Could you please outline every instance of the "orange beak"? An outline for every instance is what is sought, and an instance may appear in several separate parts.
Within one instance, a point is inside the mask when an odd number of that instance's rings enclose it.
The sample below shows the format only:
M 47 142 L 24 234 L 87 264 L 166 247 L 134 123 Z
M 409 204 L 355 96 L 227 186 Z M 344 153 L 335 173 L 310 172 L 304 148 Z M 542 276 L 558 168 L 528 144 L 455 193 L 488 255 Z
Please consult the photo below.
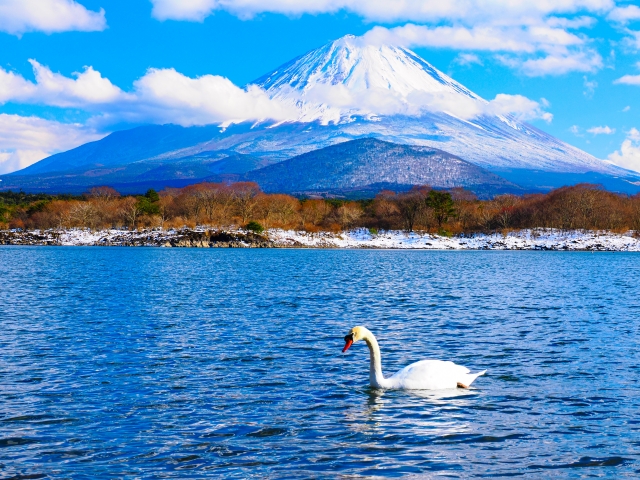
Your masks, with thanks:
M 345 336 L 345 345 L 342 351 L 343 353 L 347 351 L 353 343 L 353 334 Z

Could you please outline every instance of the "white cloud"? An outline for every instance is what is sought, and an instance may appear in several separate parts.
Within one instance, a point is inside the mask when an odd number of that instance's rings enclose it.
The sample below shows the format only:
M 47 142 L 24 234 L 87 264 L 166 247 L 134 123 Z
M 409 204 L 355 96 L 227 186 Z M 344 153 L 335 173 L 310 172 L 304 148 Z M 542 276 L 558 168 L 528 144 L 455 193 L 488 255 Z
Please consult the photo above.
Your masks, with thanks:
M 90 11 L 73 0 L 0 0 L 0 31 L 15 35 L 20 35 L 27 32 L 36 31 L 51 33 L 70 31 L 103 31 L 106 27 L 105 13 L 103 9 L 98 12 Z
M 510 114 L 522 121 L 541 119 L 547 122 L 551 122 L 554 117 L 551 113 L 544 111 L 544 107 L 548 107 L 548 102 L 544 99 L 539 103 L 521 95 L 516 95 L 498 94 L 488 105 L 486 112 L 501 115 L 505 115 Z
M 595 135 L 610 135 L 616 132 L 615 128 L 613 128 L 613 129 L 608 126 L 596 126 L 587 130 L 587 132 L 592 134 Z
M 34 95 L 35 89 L 35 85 L 32 83 L 25 80 L 22 76 L 12 72 L 6 71 L 0 68 L 0 105 L 9 101 L 23 101 Z
M 283 96 L 290 105 L 302 104 L 302 121 L 315 120 L 320 114 L 323 122 L 337 122 L 346 116 L 358 115 L 367 117 L 381 115 L 399 115 L 418 116 L 427 112 L 443 112 L 465 120 L 472 120 L 483 115 L 493 115 L 510 116 L 522 121 L 541 119 L 548 122 L 552 121 L 553 115 L 545 110 L 549 103 L 543 99 L 539 103 L 520 95 L 498 94 L 493 100 L 489 101 L 460 94 L 454 91 L 433 91 L 413 90 L 405 94 L 384 88 L 371 87 L 363 90 L 351 90 L 343 85 L 317 84 L 305 90 L 302 94 L 292 91 L 285 92 Z
M 631 107 L 629 106 L 625 106 L 622 111 L 625 112 L 626 112 L 630 111 Z
M 595 92 L 595 90 L 598 86 L 598 82 L 594 80 L 595 81 L 589 81 L 587 77 L 585 75 L 583 78 L 583 83 L 585 90 L 583 91 L 583 95 L 588 98 L 592 98 Z
M 217 0 L 151 0 L 153 5 L 152 16 L 159 20 L 177 20 L 196 21 L 201 22 L 216 9 L 218 4 Z
M 489 2 L 485 0 L 408 0 L 392 2 L 385 0 L 186 0 L 150 0 L 153 4 L 153 16 L 161 20 L 170 19 L 200 21 L 217 10 L 224 10 L 242 18 L 249 18 L 257 14 L 269 12 L 294 16 L 305 14 L 333 13 L 343 10 L 357 14 L 370 20 L 385 21 L 416 21 L 427 22 L 445 20 L 479 20 L 498 17 L 515 19 L 572 13 L 583 11 L 592 12 L 607 12 L 615 6 L 613 0 L 494 0 Z
M 66 77 L 58 73 L 54 73 L 47 67 L 42 65 L 35 60 L 29 60 L 33 68 L 36 82 L 32 82 L 19 75 L 0 68 L 0 104 L 10 102 L 38 103 L 61 107 L 75 107 L 84 108 L 90 105 L 110 103 L 125 98 L 127 95 L 91 67 L 85 67 L 83 72 L 74 74 L 74 78 Z
M 632 21 L 640 20 L 640 7 L 633 5 L 629 5 L 627 6 L 614 8 L 608 15 L 608 19 L 617 23 L 626 24 Z
M 90 129 L 78 124 L 66 124 L 37 117 L 27 117 L 16 115 L 0 114 L 0 174 L 9 173 L 26 167 L 54 153 L 70 149 L 90 141 L 96 140 L 104 136 Z
M 543 25 L 523 26 L 502 26 L 484 25 L 471 27 L 461 26 L 440 26 L 432 27 L 422 25 L 408 24 L 390 29 L 377 26 L 362 36 L 363 43 L 379 45 L 386 44 L 410 47 L 433 47 L 498 52 L 531 53 L 550 50 L 559 47 L 579 46 L 584 44 L 584 39 L 559 28 L 554 28 Z
M 36 85 L 34 96 L 35 100 L 51 105 L 65 107 L 83 106 L 89 104 L 98 104 L 109 103 L 120 99 L 126 96 L 123 92 L 91 67 L 86 67 L 82 73 L 73 73 L 75 79 L 64 76 L 58 73 L 54 73 L 49 69 L 33 59 L 29 60 L 33 67 L 36 80 Z
M 446 48 L 503 53 L 497 57 L 504 65 L 517 69 L 530 76 L 559 75 L 574 71 L 592 72 L 603 67 L 602 57 L 597 51 L 587 46 L 587 41 L 584 37 L 550 25 L 548 20 L 532 20 L 526 25 L 479 25 L 471 27 L 461 26 L 430 26 L 410 24 L 389 29 L 377 25 L 362 36 L 361 41 L 367 44 L 379 45 L 386 44 L 416 47 Z
M 622 30 L 628 35 L 623 40 L 623 44 L 628 48 L 635 51 L 640 51 L 640 31 L 639 31 L 626 28 Z
M 479 65 L 483 65 L 482 60 L 476 54 L 470 53 L 459 53 L 453 61 L 454 64 L 465 66 L 476 64 Z
M 584 136 L 579 132 L 581 132 L 580 128 L 578 125 L 574 125 L 569 128 L 569 131 L 576 136 L 580 137 Z
M 520 63 L 520 69 L 527 75 L 532 76 L 561 75 L 576 71 L 577 72 L 593 72 L 603 67 L 602 57 L 594 50 L 587 49 L 579 51 L 567 51 L 557 54 L 553 53 L 540 58 L 534 58 L 525 60 Z
M 623 142 L 620 149 L 609 155 L 608 159 L 615 164 L 628 169 L 640 172 L 640 130 L 633 128 L 627 133 L 627 137 Z
M 282 120 L 293 117 L 293 111 L 279 102 L 269 98 L 265 91 L 256 86 L 249 86 L 246 90 L 238 87 L 226 78 L 220 76 L 206 75 L 196 78 L 190 78 L 172 69 L 150 69 L 143 77 L 134 83 L 134 95 L 136 99 L 136 106 L 130 115 L 134 117 L 151 118 L 156 121 L 178 123 L 182 125 L 200 125 L 220 122 L 225 123 L 236 122 L 249 119 L 265 119 Z
M 598 22 L 595 18 L 587 16 L 581 16 L 573 18 L 561 17 L 550 17 L 547 21 L 547 25 L 554 27 L 573 29 L 588 28 L 593 26 Z
M 640 75 L 625 75 L 622 77 L 617 79 L 612 83 L 617 84 L 636 85 L 640 85 Z

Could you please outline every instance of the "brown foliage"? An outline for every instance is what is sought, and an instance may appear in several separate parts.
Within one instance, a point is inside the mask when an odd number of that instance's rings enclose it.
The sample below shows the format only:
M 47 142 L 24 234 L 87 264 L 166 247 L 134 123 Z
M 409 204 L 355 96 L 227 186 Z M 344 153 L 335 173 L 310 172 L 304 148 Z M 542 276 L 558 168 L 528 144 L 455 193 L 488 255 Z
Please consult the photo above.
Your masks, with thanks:
M 267 228 L 275 228 L 336 231 L 358 227 L 437 231 L 438 222 L 428 201 L 430 187 L 421 187 L 400 193 L 383 191 L 372 200 L 360 202 L 313 199 L 300 200 L 285 194 L 263 194 L 256 183 L 240 182 L 235 184 L 205 183 L 163 190 L 153 210 L 141 206 L 140 197 L 122 196 L 111 187 L 95 187 L 82 198 L 63 200 L 55 198 L 30 205 L 21 205 L 12 209 L 5 225 L 11 228 L 110 228 L 117 227 L 140 228 L 177 228 L 203 225 L 220 227 L 243 226 L 253 219 Z M 548 193 L 522 196 L 500 195 L 490 200 L 479 200 L 470 192 L 460 189 L 450 190 L 455 212 L 444 219 L 441 227 L 451 232 L 505 231 L 522 228 L 599 229 L 640 232 L 640 195 L 628 196 L 609 192 L 596 185 L 582 184 L 557 189 Z
M 257 198 L 256 218 L 260 219 L 263 226 L 267 228 L 277 227 L 278 228 L 292 228 L 296 227 L 300 224 L 301 218 L 299 212 L 301 208 L 300 202 L 295 198 L 288 195 L 280 194 L 274 194 L 270 195 L 260 194 Z
M 319 226 L 322 225 L 332 212 L 332 206 L 326 201 L 318 199 L 310 199 L 302 202 L 300 212 L 301 220 L 304 225 L 311 225 L 319 230 Z
M 341 226 L 343 230 L 347 230 L 356 226 L 357 226 L 359 220 L 363 215 L 363 210 L 359 204 L 355 202 L 347 202 L 338 207 L 334 212 L 337 223 Z

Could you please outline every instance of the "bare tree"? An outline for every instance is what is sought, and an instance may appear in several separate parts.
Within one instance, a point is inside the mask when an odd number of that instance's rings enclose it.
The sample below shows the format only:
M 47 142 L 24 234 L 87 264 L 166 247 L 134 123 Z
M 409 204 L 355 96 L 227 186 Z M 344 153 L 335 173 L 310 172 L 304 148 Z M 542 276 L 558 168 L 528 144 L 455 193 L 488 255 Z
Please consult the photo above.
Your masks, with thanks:
M 633 230 L 636 236 L 640 236 L 640 194 L 636 194 L 636 195 L 630 198 L 630 215 L 631 213 L 630 229 Z
M 159 218 L 159 225 L 162 230 L 164 230 L 165 223 L 166 223 L 170 216 L 170 213 L 174 203 L 174 197 L 167 195 L 165 196 L 161 196 L 158 202 Z
M 91 229 L 95 228 L 98 217 L 98 211 L 92 203 L 88 202 L 76 202 L 69 211 L 69 218 L 74 225 L 82 227 L 88 227 Z
M 120 193 L 115 190 L 114 188 L 106 186 L 100 186 L 98 187 L 94 187 L 89 190 L 88 196 L 95 199 L 99 199 L 109 201 L 114 199 L 120 197 Z
M 257 197 L 260 192 L 260 188 L 256 183 L 250 182 L 240 182 L 235 184 L 231 185 L 231 189 L 236 210 L 238 215 L 241 219 L 243 226 L 252 216 L 257 203 Z
M 343 204 L 336 209 L 336 215 L 339 223 L 344 230 L 346 230 L 354 226 L 358 220 L 362 217 L 363 213 L 362 208 L 355 202 L 349 202 Z
M 499 226 L 504 229 L 511 227 L 511 221 L 514 215 L 516 206 L 518 202 L 518 197 L 510 194 L 506 194 L 495 197 L 494 201 L 497 206 L 497 212 L 495 217 Z
M 416 223 L 418 217 L 424 207 L 424 196 L 421 192 L 414 190 L 398 195 L 397 198 L 396 203 L 402 219 L 404 228 L 408 232 L 412 232 Z
M 138 200 L 134 197 L 128 197 L 123 200 L 121 207 L 121 214 L 125 221 L 130 225 L 132 229 L 136 229 L 139 216 L 142 214 L 142 209 L 140 208 Z
M 314 226 L 317 226 L 323 223 L 327 217 L 332 213 L 332 206 L 324 200 L 320 199 L 311 199 L 309 200 L 305 200 L 302 204 L 300 212 L 302 221 L 304 225 L 310 224 Z

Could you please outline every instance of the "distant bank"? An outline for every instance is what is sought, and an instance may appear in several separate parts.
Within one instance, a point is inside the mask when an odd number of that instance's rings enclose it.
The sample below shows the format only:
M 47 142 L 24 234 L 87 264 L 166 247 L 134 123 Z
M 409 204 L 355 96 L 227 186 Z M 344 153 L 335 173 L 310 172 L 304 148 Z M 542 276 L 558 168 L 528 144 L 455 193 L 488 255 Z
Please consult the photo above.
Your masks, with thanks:
M 635 232 L 617 233 L 606 231 L 564 231 L 552 229 L 536 229 L 518 230 L 505 233 L 463 235 L 450 237 L 418 232 L 387 231 L 371 232 L 366 229 L 357 229 L 340 233 L 325 232 L 311 233 L 300 231 L 272 229 L 261 234 L 240 230 L 183 229 L 177 230 L 107 230 L 93 231 L 86 229 L 66 229 L 64 230 L 26 231 L 8 230 L 0 231 L 0 245 L 99 246 L 179 247 L 214 248 L 322 248 L 377 249 L 450 250 L 540 250 L 563 251 L 613 251 L 640 252 L 640 237 Z

